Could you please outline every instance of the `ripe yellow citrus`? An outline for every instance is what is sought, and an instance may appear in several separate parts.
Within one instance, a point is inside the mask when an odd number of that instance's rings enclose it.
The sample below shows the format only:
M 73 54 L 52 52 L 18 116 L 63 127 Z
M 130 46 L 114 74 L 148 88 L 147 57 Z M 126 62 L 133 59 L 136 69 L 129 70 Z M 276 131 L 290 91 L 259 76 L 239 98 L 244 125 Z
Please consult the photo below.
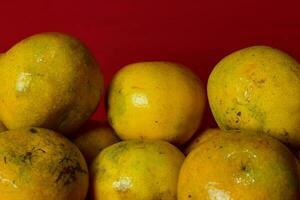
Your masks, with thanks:
M 159 139 L 178 144 L 183 144 L 191 137 L 198 127 L 201 121 L 203 113 L 205 101 L 205 92 L 202 84 L 198 77 L 185 67 L 178 64 L 167 62 L 142 62 L 128 65 L 123 68 L 116 74 L 111 83 L 108 98 L 108 114 L 109 120 L 112 126 L 121 139 L 125 140 L 132 139 Z
M 16 44 L 1 57 L 0 68 L 0 117 L 5 126 L 9 129 L 13 129 L 34 126 L 47 128 L 56 130 L 62 133 L 68 134 L 72 133 L 84 123 L 96 109 L 102 92 L 103 83 L 101 74 L 95 60 L 84 45 L 78 40 L 66 35 L 58 33 L 41 33 L 25 39 Z
M 224 130 L 235 129 L 258 131 L 270 134 L 284 142 L 300 147 L 300 65 L 295 59 L 280 50 L 265 46 L 254 46 L 240 50 L 229 55 L 223 59 L 218 63 L 210 74 L 207 87 L 209 103 L 214 116 L 220 128 Z
M 102 149 L 103 149 L 111 145 L 120 141 L 118 137 L 116 135 L 113 129 L 106 123 L 101 122 L 92 120 L 88 120 L 78 131 L 78 134 L 74 140 L 74 142 L 80 150 L 84 156 L 87 162 L 87 163 L 91 163 L 98 153 L 102 151 Z
M 151 140 L 130 140 L 117 143 L 103 150 L 95 159 L 92 164 L 91 173 L 92 195 L 94 200 L 157 200 L 177 200 L 176 195 L 178 175 L 180 167 L 184 159 L 184 155 L 174 146 L 165 141 Z
M 27 128 L 1 132 L 0 137 L 0 199 L 3 200 L 84 200 L 88 189 L 88 170 L 86 164 L 82 155 L 76 146 L 62 136 L 52 131 L 39 128 Z
M 178 200 L 206 200 L 217 199 L 240 200 L 261 200 L 265 199 L 276 200 L 295 200 L 299 199 L 300 193 L 300 184 L 298 176 L 296 160 L 294 156 L 283 144 L 267 135 L 241 132 L 222 132 L 220 129 L 219 133 L 208 132 L 210 139 L 204 135 L 201 136 L 206 140 L 202 142 L 200 137 L 199 145 L 189 153 L 181 168 L 179 177 L 178 188 Z M 211 135 L 219 134 L 215 137 Z

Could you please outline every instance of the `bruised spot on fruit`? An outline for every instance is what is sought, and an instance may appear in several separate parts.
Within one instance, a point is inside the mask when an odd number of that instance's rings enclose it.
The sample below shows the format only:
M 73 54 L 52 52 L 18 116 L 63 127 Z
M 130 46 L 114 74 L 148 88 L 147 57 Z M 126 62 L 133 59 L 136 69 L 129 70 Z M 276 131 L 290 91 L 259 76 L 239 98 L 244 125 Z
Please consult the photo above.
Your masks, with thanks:
M 5 155 L 3 159 L 5 164 L 7 163 L 7 159 Z
M 246 172 L 248 172 L 250 169 L 248 165 L 242 162 L 241 163 L 240 170 Z
M 255 80 L 255 84 L 256 83 L 259 85 L 263 84 L 267 81 L 265 79 L 261 79 L 259 80 Z
M 240 121 L 241 116 L 241 112 L 240 111 L 236 113 L 236 118 L 235 123 L 239 123 Z
M 34 128 L 30 128 L 29 131 L 32 133 L 37 133 L 38 131 L 38 130 Z
M 32 161 L 33 157 L 38 156 L 37 154 L 39 153 L 37 152 L 46 153 L 44 150 L 39 148 L 40 149 L 36 149 L 34 146 L 31 151 L 27 151 L 27 152 L 21 155 L 20 156 L 20 160 L 24 163 L 32 164 Z
M 21 161 L 25 163 L 29 163 L 32 164 L 32 152 L 26 152 L 25 154 L 21 156 Z
M 163 151 L 159 150 L 159 153 L 160 155 L 165 154 Z
M 56 174 L 57 172 L 57 177 L 55 181 L 57 183 L 61 183 L 64 185 L 68 185 L 76 181 L 77 179 L 78 174 L 87 174 L 87 171 L 83 169 L 78 160 L 70 158 L 66 156 L 59 161 L 59 164 L 55 171 Z
M 192 195 L 190 194 L 189 193 L 188 198 L 192 198 Z

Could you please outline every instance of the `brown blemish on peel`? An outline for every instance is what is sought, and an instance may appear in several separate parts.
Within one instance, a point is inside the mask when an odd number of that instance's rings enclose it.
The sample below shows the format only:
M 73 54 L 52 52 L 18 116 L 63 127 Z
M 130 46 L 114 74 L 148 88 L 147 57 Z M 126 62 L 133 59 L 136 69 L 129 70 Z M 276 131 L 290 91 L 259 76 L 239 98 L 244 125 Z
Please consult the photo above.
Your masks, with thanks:
M 34 128 L 30 128 L 29 131 L 32 133 L 37 133 L 38 131 L 38 130 Z
M 78 174 L 87 174 L 87 171 L 82 168 L 78 160 L 70 158 L 66 156 L 59 161 L 59 164 L 55 171 L 58 174 L 56 179 L 55 180 L 56 183 L 62 183 L 63 185 L 67 185 L 72 183 L 76 181 L 77 179 Z
M 38 154 L 37 156 L 38 152 L 42 153 L 46 153 L 43 149 L 39 148 L 40 149 L 36 149 L 34 146 L 31 151 L 27 151 L 27 152 L 21 155 L 20 156 L 21 161 L 25 163 L 29 163 L 32 164 L 32 161 L 33 157 L 38 156 Z

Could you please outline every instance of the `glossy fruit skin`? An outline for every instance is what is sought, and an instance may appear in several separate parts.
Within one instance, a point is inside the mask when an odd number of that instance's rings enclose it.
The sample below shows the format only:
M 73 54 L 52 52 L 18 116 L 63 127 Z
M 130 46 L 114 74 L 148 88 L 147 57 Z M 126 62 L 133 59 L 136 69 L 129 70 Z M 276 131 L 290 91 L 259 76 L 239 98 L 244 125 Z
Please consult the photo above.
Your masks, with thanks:
M 298 176 L 296 160 L 292 153 L 282 144 L 269 136 L 263 134 L 239 132 L 220 132 L 218 136 L 202 142 L 200 137 L 199 145 L 189 153 L 181 168 L 178 184 L 178 200 L 211 200 L 215 199 L 246 200 L 295 200 L 299 199 L 300 193 L 300 184 Z
M 0 200 L 58 200 L 84 200 L 88 189 L 88 170 L 84 159 L 78 148 L 64 137 L 57 133 L 46 129 L 30 128 L 7 131 L 0 133 L 0 153 L 1 157 L 0 162 Z
M 220 128 L 224 130 L 239 130 L 258 131 L 267 133 L 287 144 L 292 144 L 293 146 L 300 147 L 300 67 L 298 62 L 293 58 L 280 50 L 265 46 L 253 46 L 235 52 L 225 57 L 218 63 L 210 74 L 207 87 L 209 103 L 213 114 Z
M 109 125 L 108 123 L 93 120 L 89 120 L 78 130 L 77 135 L 74 140 L 74 142 L 76 145 L 80 150 L 84 156 L 88 164 L 90 164 L 97 155 L 100 152 L 105 148 L 111 145 L 120 141 L 120 140 L 117 136 L 114 131 Z
M 0 118 L 8 129 L 14 129 L 34 126 L 48 128 L 68 135 L 74 133 L 90 116 L 96 109 L 103 91 L 103 83 L 102 76 L 96 63 L 94 58 L 83 44 L 79 41 L 70 36 L 59 33 L 41 33 L 27 38 L 16 44 L 3 55 L 0 61 Z
M 178 175 L 180 167 L 184 159 L 184 155 L 174 146 L 164 141 L 152 140 L 130 140 L 117 143 L 103 150 L 95 159 L 91 168 L 92 188 L 92 192 L 94 200 L 142 200 L 152 200 L 156 199 L 167 200 L 176 200 L 176 194 Z
M 205 102 L 205 93 L 203 85 L 199 78 L 187 68 L 179 64 L 167 62 L 141 62 L 128 65 L 122 68 L 114 77 L 111 83 L 108 96 L 108 117 L 110 123 L 120 138 L 124 140 L 133 139 L 158 139 L 168 141 L 175 144 L 183 144 L 194 134 L 200 123 L 202 118 Z

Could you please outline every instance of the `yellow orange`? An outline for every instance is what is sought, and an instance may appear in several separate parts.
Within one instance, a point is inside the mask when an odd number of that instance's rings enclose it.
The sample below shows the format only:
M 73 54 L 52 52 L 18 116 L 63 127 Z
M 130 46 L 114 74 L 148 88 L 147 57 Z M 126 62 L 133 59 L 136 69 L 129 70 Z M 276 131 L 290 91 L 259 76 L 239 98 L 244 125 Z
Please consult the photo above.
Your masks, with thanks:
M 176 200 L 176 194 L 178 175 L 180 167 L 184 159 L 184 155 L 174 146 L 164 141 L 146 140 L 130 140 L 117 143 L 105 149 L 97 156 L 93 162 L 91 170 L 92 195 L 94 200 L 152 200 L 156 199 L 165 200 Z
M 201 121 L 203 113 L 205 101 L 205 93 L 203 85 L 199 78 L 187 68 L 182 65 L 168 62 L 141 62 L 128 65 L 124 67 L 116 74 L 111 83 L 108 98 L 108 115 L 110 123 L 120 138 L 124 140 L 133 139 L 159 139 L 168 141 L 177 144 L 183 144 L 192 136 L 198 127 Z
M 179 177 L 178 186 L 178 200 L 208 200 L 217 199 L 240 200 L 260 200 L 264 199 L 277 200 L 295 200 L 299 199 L 300 193 L 300 186 L 297 169 L 297 164 L 294 155 L 282 144 L 278 141 L 266 135 L 253 133 L 237 132 L 224 132 L 220 131 L 218 137 L 212 137 L 204 142 L 200 142 L 198 146 L 189 153 L 182 166 Z

